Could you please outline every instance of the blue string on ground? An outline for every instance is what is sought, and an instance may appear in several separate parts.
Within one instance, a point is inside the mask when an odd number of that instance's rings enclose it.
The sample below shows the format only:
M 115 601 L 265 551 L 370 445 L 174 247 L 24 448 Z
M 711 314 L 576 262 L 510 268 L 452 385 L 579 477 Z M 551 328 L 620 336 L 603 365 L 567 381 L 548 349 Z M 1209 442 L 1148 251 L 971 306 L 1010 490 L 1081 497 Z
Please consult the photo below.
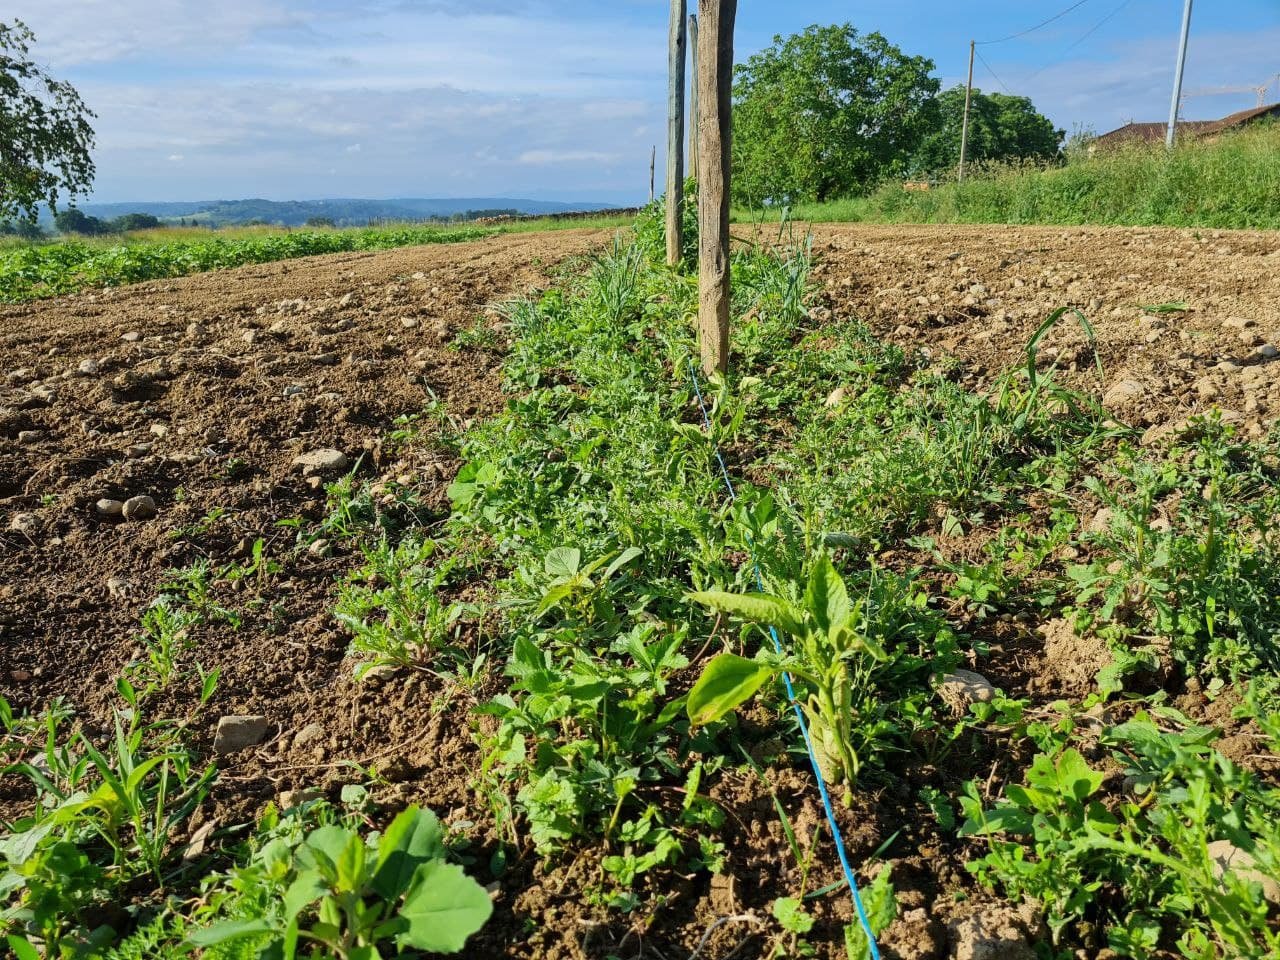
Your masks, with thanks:
M 817 784 L 834 843 L 861 927 L 866 937 L 872 960 L 881 960 L 876 939 L 867 915 L 836 818 L 827 785 L 817 760 L 803 711 L 796 697 L 791 674 L 784 671 L 783 675 L 788 699 L 797 718 Z M 711 434 L 713 429 L 709 413 L 693 363 L 689 361 L 690 376 L 701 411 L 706 431 Z M 717 443 L 713 450 L 731 503 L 736 501 L 736 493 L 728 470 Z M 763 593 L 764 585 L 753 547 L 751 553 L 754 574 L 758 589 Z M 783 654 L 782 643 L 776 630 L 771 624 L 769 633 L 776 652 Z

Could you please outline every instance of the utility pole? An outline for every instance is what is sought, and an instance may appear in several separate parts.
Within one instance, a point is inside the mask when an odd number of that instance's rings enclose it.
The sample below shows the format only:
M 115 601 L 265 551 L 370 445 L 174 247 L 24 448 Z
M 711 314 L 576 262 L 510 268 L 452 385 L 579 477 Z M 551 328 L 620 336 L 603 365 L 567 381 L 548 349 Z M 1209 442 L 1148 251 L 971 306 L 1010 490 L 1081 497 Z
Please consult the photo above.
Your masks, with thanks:
M 962 126 L 958 181 L 963 182 L 964 178 L 972 91 L 975 53 L 975 41 L 971 40 L 968 67 L 968 74 Z
M 684 142 L 686 58 L 686 0 L 671 0 L 669 40 L 669 113 L 666 208 L 667 265 L 677 267 L 682 257 L 684 188 L 684 171 L 683 154 Z
M 698 161 L 697 133 L 699 118 L 699 90 L 698 77 L 699 73 L 698 46 L 698 19 L 696 14 L 691 14 L 688 19 L 688 43 L 691 59 L 690 106 L 689 112 L 687 164 L 690 178 L 696 182 L 699 174 Z
M 702 112 L 698 123 L 701 182 L 699 192 L 699 338 L 703 370 L 708 374 L 728 371 L 730 298 L 730 234 L 729 229 L 731 168 L 733 39 L 738 0 L 699 0 L 699 101 Z
M 1174 84 L 1168 127 L 1166 137 L 1166 148 L 1172 151 L 1176 140 L 1176 128 L 1181 100 L 1181 94 L 1192 12 L 1193 0 L 1186 0 L 1185 4 Z

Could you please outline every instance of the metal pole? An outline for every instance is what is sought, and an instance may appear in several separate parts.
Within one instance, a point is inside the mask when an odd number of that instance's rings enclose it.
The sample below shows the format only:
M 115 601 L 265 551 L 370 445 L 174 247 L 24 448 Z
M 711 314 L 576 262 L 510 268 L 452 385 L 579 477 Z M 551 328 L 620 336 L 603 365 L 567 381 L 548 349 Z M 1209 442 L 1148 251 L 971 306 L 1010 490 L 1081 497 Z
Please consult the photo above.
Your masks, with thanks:
M 973 81 L 973 75 L 975 52 L 975 41 L 971 41 L 968 65 L 968 75 L 964 108 L 958 177 L 958 181 L 962 182 L 964 178 L 968 134 Z
M 1186 0 L 1183 18 L 1177 63 L 1166 140 L 1167 149 L 1173 149 L 1176 138 L 1176 128 L 1181 100 L 1181 94 L 1192 12 L 1193 0 Z
M 686 57 L 686 0 L 671 0 L 669 43 L 669 114 L 666 207 L 667 264 L 673 267 L 679 264 L 682 257 L 684 164 L 683 160 Z

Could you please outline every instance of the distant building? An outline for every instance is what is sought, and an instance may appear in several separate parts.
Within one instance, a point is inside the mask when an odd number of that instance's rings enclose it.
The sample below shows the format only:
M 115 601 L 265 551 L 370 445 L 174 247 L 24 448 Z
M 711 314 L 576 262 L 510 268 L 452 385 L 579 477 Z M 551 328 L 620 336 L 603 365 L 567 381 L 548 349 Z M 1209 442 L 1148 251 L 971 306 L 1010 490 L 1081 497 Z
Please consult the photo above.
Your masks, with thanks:
M 1280 119 L 1280 103 L 1243 110 L 1218 120 L 1192 121 L 1180 121 L 1177 128 L 1179 138 L 1211 139 L 1231 130 L 1240 129 L 1258 122 L 1271 119 Z M 1160 122 L 1131 123 L 1096 137 L 1089 143 L 1089 151 L 1117 149 L 1121 147 L 1164 142 L 1168 123 Z

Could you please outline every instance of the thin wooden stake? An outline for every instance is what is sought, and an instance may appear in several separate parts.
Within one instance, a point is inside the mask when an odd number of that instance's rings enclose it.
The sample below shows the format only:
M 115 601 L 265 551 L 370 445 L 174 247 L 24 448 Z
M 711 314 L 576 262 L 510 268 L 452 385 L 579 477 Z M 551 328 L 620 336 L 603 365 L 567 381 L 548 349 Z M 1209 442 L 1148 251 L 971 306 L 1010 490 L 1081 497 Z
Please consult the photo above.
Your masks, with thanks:
M 698 55 L 698 19 L 696 14 L 691 14 L 688 19 L 688 44 L 690 53 L 692 81 L 689 85 L 690 93 L 687 164 L 690 178 L 696 182 L 698 177 L 698 132 L 699 112 Z
M 733 44 L 737 0 L 699 0 L 699 102 L 702 113 L 698 121 L 700 166 L 699 212 L 700 250 L 699 295 L 699 325 L 701 356 L 705 374 L 728 371 L 730 296 L 730 238 L 729 234 Z
M 655 199 L 656 175 L 656 144 L 652 147 L 651 156 L 649 190 L 649 202 L 652 203 Z
M 684 190 L 684 164 L 683 159 L 684 131 L 686 36 L 686 0 L 671 0 L 669 43 L 669 119 L 666 198 L 666 222 L 667 264 L 674 267 L 679 264 L 682 255 Z

